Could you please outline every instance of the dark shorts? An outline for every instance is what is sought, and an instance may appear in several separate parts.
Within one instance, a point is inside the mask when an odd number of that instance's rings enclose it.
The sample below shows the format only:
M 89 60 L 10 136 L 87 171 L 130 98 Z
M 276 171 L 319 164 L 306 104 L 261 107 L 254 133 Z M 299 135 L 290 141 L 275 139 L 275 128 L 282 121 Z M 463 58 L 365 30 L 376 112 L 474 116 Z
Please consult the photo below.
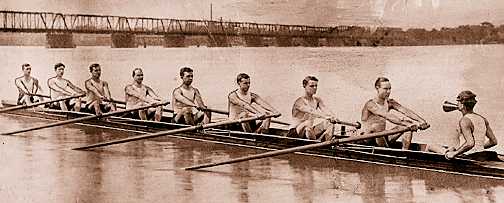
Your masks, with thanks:
M 129 112 L 125 117 L 131 118 L 134 119 L 140 119 L 140 117 L 138 111 L 132 111 L 134 112 Z M 155 112 L 153 111 L 151 112 L 147 111 L 147 119 L 150 120 L 154 118 L 155 116 Z
M 102 113 L 106 113 L 111 111 L 111 107 L 108 105 L 102 103 L 101 105 L 100 103 L 100 108 Z M 96 114 L 96 112 L 94 106 L 90 105 L 91 104 L 86 104 L 85 107 L 86 111 L 90 112 L 88 113 Z
M 296 128 L 293 128 L 289 129 L 289 130 L 287 134 L 287 137 L 296 138 L 302 138 L 297 132 Z
M 182 124 L 187 124 L 186 120 L 185 122 L 185 118 L 186 117 L 182 116 L 177 120 L 179 121 L 175 121 L 175 117 L 178 115 L 174 113 L 173 116 L 172 121 L 173 123 Z M 204 117 L 205 116 L 202 116 L 196 120 L 195 119 L 195 123 L 201 123 L 203 121 Z
M 49 104 L 49 108 L 54 109 L 56 109 L 61 110 L 60 103 L 58 102 L 54 102 Z M 71 104 L 70 101 L 71 100 L 66 100 L 65 103 L 68 108 L 69 109 L 73 109 L 75 105 L 75 103 Z
M 232 124 L 227 127 L 228 130 L 237 131 L 244 131 L 243 127 L 242 127 L 241 123 L 234 123 L 236 124 Z M 254 132 L 262 125 L 262 121 L 258 122 L 254 121 L 250 121 L 248 122 L 253 132 Z
M 39 99 L 37 99 L 32 96 L 29 97 L 31 103 L 34 103 L 39 102 Z M 17 102 L 18 105 L 22 105 L 27 103 L 23 100 L 22 102 L 20 97 Z

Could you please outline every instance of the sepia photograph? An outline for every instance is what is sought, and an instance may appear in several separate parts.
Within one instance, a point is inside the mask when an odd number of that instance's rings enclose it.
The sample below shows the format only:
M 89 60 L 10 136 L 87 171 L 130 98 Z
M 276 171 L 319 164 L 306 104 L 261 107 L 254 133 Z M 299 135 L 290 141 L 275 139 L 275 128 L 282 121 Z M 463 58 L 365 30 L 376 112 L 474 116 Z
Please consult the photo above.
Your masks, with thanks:
M 356 202 L 479 202 L 504 203 L 504 125 L 504 114 L 498 110 L 504 107 L 504 0 L 156 0 L 0 0 L 0 191 L 0 202 L 116 202 L 231 203 L 282 202 Z

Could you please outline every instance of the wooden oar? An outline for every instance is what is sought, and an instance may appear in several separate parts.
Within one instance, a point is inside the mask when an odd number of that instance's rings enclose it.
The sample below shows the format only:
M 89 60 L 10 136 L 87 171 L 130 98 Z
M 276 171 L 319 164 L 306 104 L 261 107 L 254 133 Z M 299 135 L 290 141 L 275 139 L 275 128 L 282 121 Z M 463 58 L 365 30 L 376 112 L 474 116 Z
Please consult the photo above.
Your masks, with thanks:
M 225 115 L 229 115 L 229 112 L 221 110 L 209 108 L 201 109 L 204 111 L 209 111 L 220 114 Z M 270 122 L 289 126 L 290 124 L 285 122 L 274 120 L 273 120 Z M 111 99 L 113 100 L 107 100 L 107 101 L 125 105 L 125 103 L 126 102 L 117 100 Z M 164 112 L 168 112 L 173 113 L 174 111 L 170 109 L 163 109 Z
M 290 148 L 281 150 L 273 151 L 268 152 L 244 157 L 218 162 L 198 165 L 184 168 L 186 170 L 192 170 L 222 165 L 252 160 L 257 159 L 271 157 L 291 153 L 304 151 L 312 149 L 319 148 L 345 143 L 374 138 L 386 136 L 394 134 L 406 132 L 412 130 L 409 128 L 401 128 L 399 129 L 379 132 L 377 133 L 373 133 L 356 136 L 340 139 L 335 139 L 319 143 Z
M 50 103 L 62 101 L 71 99 L 85 96 L 85 94 L 81 94 L 81 95 L 67 97 L 53 100 L 48 101 L 44 101 L 30 104 L 26 104 L 9 107 L 0 109 L 0 113 L 6 112 L 9 111 L 24 109 L 33 107 Z
M 157 104 L 146 106 L 135 108 L 130 109 L 111 112 L 102 114 L 101 116 L 95 115 L 66 120 L 52 123 L 44 125 L 32 127 L 14 131 L 0 133 L 3 135 L 10 135 L 25 132 L 41 129 L 51 127 L 63 125 L 73 123 L 80 122 L 97 118 L 100 118 L 114 115 L 127 113 L 129 112 L 141 110 L 149 108 L 167 104 L 170 102 L 164 102 L 166 103 Z
M 28 93 L 28 95 L 40 97 L 47 98 L 51 98 L 51 97 L 47 95 L 37 94 Z
M 110 102 L 118 104 L 126 105 L 126 103 L 127 102 L 113 99 L 110 100 L 106 99 L 103 101 Z M 173 113 L 174 111 L 170 109 L 163 108 L 163 112 Z
M 267 116 L 259 116 L 241 119 L 224 121 L 220 122 L 188 127 L 171 130 L 163 131 L 155 133 L 136 136 L 123 139 L 115 140 L 99 143 L 94 144 L 86 146 L 75 148 L 72 150 L 82 150 L 111 145 L 140 140 L 145 139 L 158 137 L 172 134 L 176 134 L 186 132 L 193 131 L 201 129 L 212 128 L 220 126 L 251 121 L 257 120 L 258 119 L 262 119 L 275 116 L 276 115 L 269 115 Z
M 337 124 L 349 126 L 356 127 L 354 128 L 359 129 L 361 128 L 361 124 L 362 123 L 358 122 L 353 123 L 344 121 L 336 120 L 336 121 L 331 123 L 336 124 Z

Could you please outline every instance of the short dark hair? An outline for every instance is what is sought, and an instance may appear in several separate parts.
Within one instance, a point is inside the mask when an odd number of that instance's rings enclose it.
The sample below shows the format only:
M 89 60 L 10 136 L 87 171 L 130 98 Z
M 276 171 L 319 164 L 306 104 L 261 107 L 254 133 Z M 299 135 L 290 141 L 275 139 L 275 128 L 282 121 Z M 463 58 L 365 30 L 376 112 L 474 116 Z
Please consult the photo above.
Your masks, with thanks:
M 89 71 L 91 72 L 94 70 L 92 69 L 96 67 L 100 67 L 100 65 L 98 63 L 94 63 L 89 66 Z
M 61 67 L 65 67 L 66 66 L 62 63 L 58 63 L 54 65 L 54 70 L 57 70 L 57 68 L 63 66 Z
M 457 97 L 457 101 L 459 101 L 469 110 L 473 110 L 474 107 L 477 102 L 476 97 L 476 95 L 472 92 L 468 90 L 467 90 L 460 92 L 458 96 Z
M 29 63 L 25 63 L 23 64 L 22 64 L 21 68 L 22 66 L 22 70 L 23 70 L 27 67 L 31 65 Z
M 239 73 L 237 76 L 237 83 L 238 83 L 243 79 L 249 79 L 250 77 L 248 74 L 244 73 Z
M 310 80 L 313 81 L 317 81 L 318 83 L 318 79 L 314 76 L 306 76 L 303 80 L 302 82 L 303 86 L 303 88 L 306 87 L 306 86 Z
M 132 77 L 136 76 L 135 75 L 135 71 L 139 70 L 143 72 L 142 68 L 136 67 L 138 68 L 134 68 L 132 72 Z
M 378 77 L 376 81 L 375 82 L 375 88 L 378 88 L 380 86 L 381 82 L 389 82 L 389 79 L 385 77 Z
M 182 67 L 180 70 L 180 75 L 181 79 L 183 77 L 185 72 L 190 73 L 194 72 L 192 71 L 194 70 L 189 67 Z

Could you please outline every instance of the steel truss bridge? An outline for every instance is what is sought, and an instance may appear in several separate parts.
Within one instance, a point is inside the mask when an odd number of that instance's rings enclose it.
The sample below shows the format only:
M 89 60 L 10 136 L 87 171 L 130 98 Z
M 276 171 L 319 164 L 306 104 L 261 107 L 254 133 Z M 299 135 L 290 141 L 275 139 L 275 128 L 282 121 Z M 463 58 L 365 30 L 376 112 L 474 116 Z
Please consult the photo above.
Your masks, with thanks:
M 62 33 L 85 33 L 104 34 L 123 33 L 149 35 L 168 35 L 172 34 L 191 35 L 203 35 L 244 36 L 250 36 L 273 37 L 279 36 L 298 37 L 324 37 L 334 32 L 347 30 L 348 26 L 328 27 L 320 27 L 300 25 L 264 24 L 245 22 L 232 22 L 197 20 L 189 20 L 143 17 L 131 17 L 100 15 L 68 14 L 45 12 L 35 12 L 5 11 L 0 11 L 0 32 Z

